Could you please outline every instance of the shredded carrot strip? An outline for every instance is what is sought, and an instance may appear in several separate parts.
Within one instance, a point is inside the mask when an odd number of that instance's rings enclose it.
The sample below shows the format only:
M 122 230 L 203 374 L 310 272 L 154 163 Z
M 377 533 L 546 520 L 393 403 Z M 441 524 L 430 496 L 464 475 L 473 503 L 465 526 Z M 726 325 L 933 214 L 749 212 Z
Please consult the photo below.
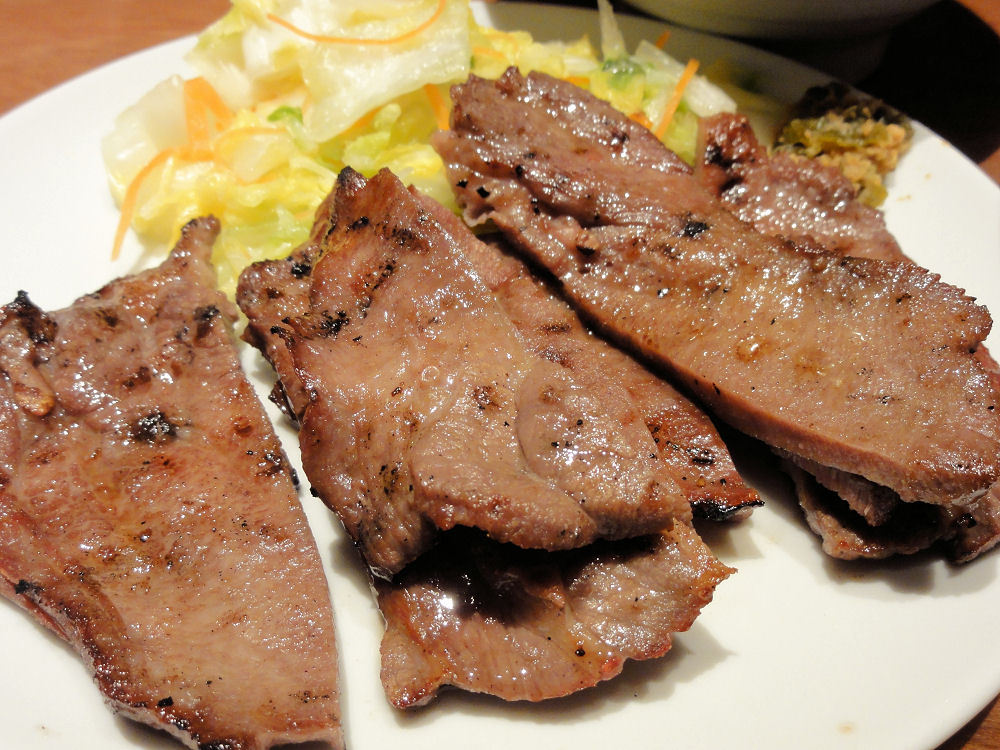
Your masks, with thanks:
M 658 139 L 662 140 L 676 111 L 679 106 L 685 90 L 697 71 L 699 64 L 697 59 L 691 59 L 688 62 L 673 92 L 664 109 L 664 112 L 659 124 L 654 132 Z
M 473 56 L 490 57 L 506 62 L 507 58 L 503 53 L 490 47 L 476 45 L 472 50 Z
M 215 129 L 224 130 L 235 116 L 215 90 L 202 76 L 184 81 L 183 92 L 188 142 L 186 146 L 165 149 L 156 154 L 135 176 L 126 188 L 112 250 L 112 261 L 119 257 L 126 232 L 132 221 L 140 188 L 144 182 L 153 171 L 173 156 L 190 161 L 213 160 L 215 156 L 202 146 L 211 139 L 212 127 L 209 114 L 215 117 Z
M 437 86 L 433 84 L 429 83 L 423 87 L 433 110 L 438 128 L 443 131 L 447 131 L 450 125 L 449 118 L 449 108 Z
M 185 93 L 203 103 L 219 120 L 223 125 L 229 122 L 234 115 L 211 84 L 201 76 L 185 81 Z
M 663 31 L 654 42 L 655 46 L 661 49 L 664 49 L 669 39 L 672 31 L 668 28 Z
M 234 116 L 232 112 L 225 104 L 214 88 L 202 76 L 184 82 L 185 117 L 190 143 L 198 142 L 209 139 L 210 130 L 209 114 L 213 115 L 218 129 L 224 129 Z
M 581 76 L 570 76 L 566 78 L 566 81 L 582 88 L 588 88 L 590 82 L 588 78 Z
M 372 123 L 379 108 L 373 108 L 360 117 L 350 126 L 343 132 L 346 134 L 368 127 Z
M 139 190 L 147 177 L 159 166 L 165 162 L 176 153 L 176 149 L 167 148 L 158 153 L 139 171 L 127 187 L 122 203 L 120 217 L 116 230 L 112 252 L 112 261 L 116 260 L 120 254 L 122 244 L 127 230 L 130 225 L 135 208 Z
M 629 115 L 629 118 L 650 130 L 653 128 L 653 125 L 643 111 L 636 111 Z
M 444 11 L 447 0 L 438 0 L 437 7 L 428 19 L 414 28 L 402 34 L 387 38 L 358 38 L 342 37 L 314 34 L 300 28 L 272 13 L 268 13 L 266 17 L 271 21 L 283 27 L 297 35 L 312 41 L 320 43 L 360 45 L 392 45 L 414 37 L 435 23 Z
M 111 257 L 112 261 L 116 260 L 119 256 L 126 232 L 132 221 L 140 188 L 144 182 L 154 170 L 164 164 L 172 157 L 191 162 L 200 161 L 208 161 L 213 159 L 212 153 L 203 148 L 197 148 L 190 146 L 175 148 L 167 148 L 157 153 L 136 175 L 128 185 L 122 201 L 120 216 L 115 235 Z

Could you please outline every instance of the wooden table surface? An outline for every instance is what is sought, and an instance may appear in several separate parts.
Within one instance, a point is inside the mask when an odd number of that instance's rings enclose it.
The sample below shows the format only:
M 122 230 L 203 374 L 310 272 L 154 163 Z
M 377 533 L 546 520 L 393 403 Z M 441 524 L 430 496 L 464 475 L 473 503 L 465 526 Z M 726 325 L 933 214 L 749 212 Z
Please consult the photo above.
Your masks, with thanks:
M 978 163 L 995 181 L 1000 182 L 1000 63 L 1000 3 L 995 0 L 962 0 L 962 4 L 943 1 L 893 33 L 884 63 L 859 85 L 910 113 L 946 137 Z M 5 21 L 0 27 L 0 114 L 53 86 L 125 54 L 195 32 L 222 15 L 229 6 L 229 0 L 0 0 Z M 938 750 L 998 750 L 1000 746 L 1000 701 L 996 700 Z

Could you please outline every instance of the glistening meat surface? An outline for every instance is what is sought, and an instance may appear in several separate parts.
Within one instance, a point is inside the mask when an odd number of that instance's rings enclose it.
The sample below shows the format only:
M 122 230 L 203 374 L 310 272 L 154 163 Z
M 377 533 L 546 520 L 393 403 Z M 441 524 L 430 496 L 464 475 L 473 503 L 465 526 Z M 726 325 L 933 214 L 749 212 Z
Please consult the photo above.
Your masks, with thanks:
M 835 168 L 781 153 L 770 156 L 754 135 L 745 117 L 722 113 L 702 123 L 700 157 L 695 169 L 701 181 L 738 216 L 762 233 L 793 241 L 797 247 L 825 248 L 841 254 L 899 262 L 911 262 L 890 234 L 881 214 L 856 200 L 852 183 Z M 917 511 L 900 507 L 898 495 L 887 489 L 828 467 L 819 467 L 791 457 L 802 469 L 793 472 L 797 492 L 811 526 L 823 537 L 825 549 L 840 557 L 882 557 L 901 551 L 915 551 L 943 537 L 948 541 L 949 555 L 957 561 L 968 561 L 1000 542 L 1000 484 L 994 483 L 987 493 L 966 506 Z M 974 353 L 996 389 L 1000 387 L 1000 367 L 981 343 Z M 887 534 L 887 529 L 867 528 L 852 514 L 858 514 L 872 527 L 907 528 L 903 535 Z M 835 503 L 822 488 L 834 490 L 846 503 Z M 924 519 L 924 530 L 917 530 L 914 519 Z
M 997 399 L 984 371 L 970 354 L 990 329 L 989 315 L 960 292 L 919 267 L 803 251 L 755 231 L 726 211 L 688 170 L 675 167 L 663 148 L 665 168 L 653 168 L 630 156 L 635 150 L 619 113 L 575 87 L 537 73 L 524 78 L 512 69 L 496 83 L 473 78 L 454 89 L 453 128 L 436 141 L 470 220 L 493 219 L 517 246 L 552 271 L 576 306 L 607 331 L 664 366 L 731 424 L 787 452 L 889 486 L 906 501 L 967 502 L 983 493 L 997 476 L 998 429 L 991 415 Z M 604 122 L 602 131 L 589 127 L 597 111 Z M 576 126 L 582 110 L 588 127 Z
M 538 355 L 572 371 L 579 382 L 591 391 L 622 403 L 633 403 L 649 430 L 660 457 L 692 505 L 696 516 L 720 520 L 744 516 L 760 501 L 758 493 L 745 485 L 713 423 L 697 406 L 634 359 L 588 331 L 570 306 L 558 297 L 551 284 L 532 271 L 508 249 L 497 235 L 481 243 L 465 226 L 461 219 L 429 198 L 421 198 L 423 205 L 433 214 L 493 294 L 526 344 Z
M 756 139 L 747 118 L 723 112 L 701 122 L 699 161 L 694 167 L 700 180 L 728 209 L 762 233 L 787 240 L 802 248 L 820 249 L 843 255 L 895 261 L 905 258 L 898 244 L 887 228 L 881 212 L 857 200 L 855 187 L 837 168 L 782 152 L 770 155 Z
M 651 452 L 631 455 L 643 465 L 650 459 L 676 485 L 683 504 L 704 503 L 725 517 L 757 502 L 756 493 L 743 485 L 712 425 L 684 399 L 633 361 L 586 333 L 575 316 L 517 261 L 481 243 L 441 207 L 406 191 L 388 172 L 369 180 L 345 171 L 334 194 L 319 208 L 312 238 L 288 259 L 257 264 L 243 273 L 237 297 L 249 320 L 247 336 L 277 368 L 289 406 L 315 459 L 304 464 L 312 484 L 330 488 L 328 470 L 351 470 L 381 491 L 364 497 L 363 523 L 381 522 L 379 535 L 355 536 L 369 562 L 396 558 L 399 570 L 376 569 L 374 584 L 387 627 L 382 646 L 382 680 L 389 701 L 402 708 L 425 703 L 447 685 L 515 700 L 539 700 L 568 694 L 617 675 L 625 660 L 655 658 L 670 649 L 672 633 L 687 629 L 731 570 L 717 561 L 687 522 L 688 507 L 642 538 L 598 542 L 567 551 L 528 550 L 496 541 L 476 530 L 457 528 L 420 539 L 419 558 L 400 560 L 392 533 L 411 506 L 393 506 L 390 495 L 401 487 L 413 494 L 410 444 L 397 442 L 395 455 L 368 457 L 343 445 L 356 437 L 311 428 L 329 408 L 316 403 L 332 396 L 316 389 L 317 372 L 361 390 L 377 387 L 381 372 L 392 374 L 375 403 L 392 403 L 417 384 L 424 367 L 408 347 L 425 333 L 409 325 L 396 333 L 405 343 L 383 337 L 380 344 L 398 348 L 367 354 L 371 362 L 405 353 L 393 367 L 347 369 L 344 356 L 321 361 L 303 359 L 297 342 L 314 319 L 340 321 L 336 342 L 351 353 L 380 335 L 379 322 L 412 313 L 412 301 L 445 294 L 457 277 L 465 280 L 464 301 L 504 322 L 505 336 L 489 338 L 486 325 L 471 330 L 492 344 L 516 342 L 506 357 L 555 374 L 543 413 L 560 415 L 556 389 L 567 383 L 580 390 L 576 402 L 597 406 L 558 417 L 576 434 L 572 446 L 529 429 L 517 434 L 520 449 L 564 456 L 605 445 L 601 430 L 620 430 Z M 467 335 L 438 340 L 435 381 L 461 377 L 465 367 L 488 365 L 493 357 L 465 344 Z M 359 251 L 392 251 L 391 274 L 383 260 L 375 263 L 378 274 L 356 274 Z M 364 305 L 359 315 L 356 298 L 330 297 L 324 287 L 335 273 L 350 281 Z M 509 493 L 511 472 L 503 467 L 484 473 L 483 492 Z M 382 435 L 396 423 L 377 413 L 358 417 L 365 430 Z M 450 448 L 459 463 L 480 456 L 483 446 L 475 442 Z M 482 392 L 473 414 L 490 409 L 503 391 Z M 605 413 L 595 442 L 580 439 L 583 427 Z M 437 305 L 415 319 L 449 315 L 456 305 Z M 419 284 L 431 270 L 443 276 L 431 289 Z M 350 509 L 342 516 L 352 535 L 359 529 Z M 388 284 L 400 287 L 388 300 L 375 301 Z M 545 495 L 524 493 L 523 503 L 545 501 Z M 350 236 L 369 231 L 363 244 L 351 246 Z M 391 466 L 392 483 L 382 484 L 386 466 Z M 525 419 L 520 410 L 506 421 Z M 527 506 L 527 519 L 538 514 Z M 330 307 L 331 298 L 346 304 Z
M 733 571 L 718 561 L 692 528 L 679 521 L 662 534 L 612 542 L 603 541 L 579 550 L 549 553 L 503 546 L 471 533 L 447 534 L 440 544 L 400 573 L 393 582 L 376 581 L 375 586 L 387 629 L 382 644 L 382 680 L 389 701 L 401 708 L 427 703 L 443 685 L 488 693 L 509 700 L 537 701 L 566 695 L 619 675 L 626 661 L 662 657 L 672 646 L 672 633 L 687 631 L 703 607 L 711 601 L 715 587 Z
M 585 388 L 572 371 L 532 352 L 474 269 L 439 225 L 389 172 L 382 172 L 369 182 L 346 170 L 338 180 L 333 223 L 325 236 L 325 249 L 310 268 L 308 293 L 293 285 L 291 299 L 274 304 L 270 288 L 251 281 L 269 273 L 257 267 L 245 273 L 237 296 L 254 326 L 255 338 L 281 338 L 297 380 L 285 391 L 309 398 L 303 406 L 292 404 L 299 416 L 303 463 L 313 488 L 338 513 L 375 573 L 390 576 L 429 547 L 437 531 L 460 525 L 481 528 L 498 541 L 541 549 L 569 549 L 603 538 L 620 538 L 655 532 L 675 518 L 690 518 L 690 503 L 661 460 L 653 437 L 635 406 Z M 308 299 L 308 307 L 299 316 L 259 317 L 262 302 L 269 310 Z
M 238 362 L 229 329 L 236 311 L 214 287 L 214 272 L 207 259 L 219 226 L 212 219 L 189 223 L 176 249 L 159 268 L 118 280 L 61 311 L 43 313 L 22 294 L 0 313 L 0 591 L 81 652 L 112 709 L 169 732 L 190 747 L 262 750 L 279 744 L 320 740 L 341 746 L 334 625 L 324 573 L 281 447 Z

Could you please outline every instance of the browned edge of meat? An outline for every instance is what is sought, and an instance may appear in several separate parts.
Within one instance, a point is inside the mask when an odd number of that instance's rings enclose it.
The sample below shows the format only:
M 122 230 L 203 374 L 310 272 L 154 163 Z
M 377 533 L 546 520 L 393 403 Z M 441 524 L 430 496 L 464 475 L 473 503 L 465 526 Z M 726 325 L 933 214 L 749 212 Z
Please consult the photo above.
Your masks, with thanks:
M 717 521 L 742 519 L 756 506 L 763 504 L 758 493 L 743 482 L 718 431 L 704 412 L 665 381 L 630 356 L 588 331 L 572 308 L 559 297 L 553 285 L 515 256 L 499 235 L 475 238 L 459 217 L 428 197 L 416 196 L 449 233 L 502 306 L 527 344 L 539 355 L 575 372 L 582 382 L 594 390 L 623 389 L 618 397 L 633 400 L 642 414 L 659 454 L 690 501 L 696 516 Z
M 745 117 L 724 113 L 702 121 L 697 175 L 735 214 L 761 232 L 789 240 L 799 247 L 828 249 L 839 254 L 893 261 L 911 262 L 889 232 L 882 213 L 857 200 L 853 183 L 836 168 L 782 153 L 771 155 L 757 140 Z M 1000 484 L 994 483 L 987 493 L 958 511 L 945 511 L 929 525 L 948 542 L 949 557 L 957 562 L 967 562 L 996 545 L 1000 538 Z M 888 489 L 826 467 L 804 464 L 802 459 L 786 456 L 800 465 L 823 486 L 840 494 L 852 511 L 859 514 L 872 526 L 880 526 L 892 517 L 893 508 L 900 498 Z M 834 524 L 835 513 L 828 513 L 824 523 L 812 526 L 823 533 L 830 549 L 856 549 L 858 545 L 834 539 L 841 533 Z M 974 353 L 996 389 L 1000 389 L 1000 367 L 981 343 Z M 863 539 L 864 556 L 883 557 L 894 547 L 882 548 L 875 538 Z M 853 541 L 864 537 L 864 529 L 841 507 L 850 530 L 842 532 Z M 799 497 L 820 491 L 804 476 L 799 475 L 795 483 Z M 818 498 L 806 498 L 802 504 L 807 513 L 823 504 Z M 924 547 L 937 540 L 925 535 L 922 539 Z M 877 539 L 886 540 L 885 533 L 876 533 Z M 918 545 L 911 543 L 903 545 L 910 549 Z
M 630 159 L 632 145 L 616 135 L 622 115 L 576 88 L 536 73 L 523 78 L 512 69 L 496 83 L 473 78 L 454 89 L 453 129 L 435 140 L 470 220 L 492 219 L 516 245 L 558 276 L 569 298 L 604 330 L 659 361 L 733 425 L 791 454 L 889 486 L 905 500 L 947 505 L 969 503 L 995 480 L 998 429 L 988 421 L 997 396 L 981 367 L 968 355 L 990 330 L 989 315 L 959 291 L 914 265 L 843 257 L 822 251 L 807 252 L 753 231 L 714 200 L 690 173 L 678 169 L 652 170 Z M 575 113 L 594 108 L 603 114 L 606 135 L 595 138 L 576 125 Z
M 887 488 L 872 483 L 859 476 L 826 467 L 780 450 L 775 450 L 779 456 L 811 475 L 817 483 L 839 496 L 853 512 L 859 514 L 869 526 L 880 526 L 890 519 L 901 501 L 898 495 Z
M 292 473 L 271 426 L 240 366 L 231 333 L 236 310 L 216 289 L 209 254 L 219 228 L 214 218 L 189 222 L 169 258 L 157 268 L 117 280 L 61 311 L 43 313 L 22 293 L 0 315 L 0 591 L 64 639 L 84 658 L 113 710 L 163 730 L 190 747 L 259 750 L 290 743 L 321 741 L 342 748 L 334 624 L 324 570 L 294 487 Z
M 491 694 L 506 700 L 537 701 L 564 696 L 619 675 L 626 661 L 662 657 L 672 647 L 671 633 L 687 631 L 703 607 L 711 601 L 715 587 L 733 571 L 718 561 L 692 528 L 678 521 L 665 534 L 613 542 L 601 542 L 575 551 L 548 553 L 501 546 L 469 530 L 445 535 L 439 545 L 402 571 L 393 582 L 375 581 L 379 604 L 388 625 L 382 644 L 382 680 L 389 702 L 402 709 L 427 704 L 444 685 Z
M 771 155 L 757 140 L 747 119 L 740 115 L 722 113 L 702 120 L 699 133 L 699 160 L 694 167 L 697 177 L 730 211 L 762 233 L 790 241 L 800 248 L 821 249 L 842 255 L 896 261 L 906 259 L 886 225 L 881 212 L 857 200 L 855 187 L 836 167 L 781 152 Z
M 297 425 L 309 398 L 296 374 L 291 354 L 282 333 L 290 320 L 305 315 L 309 310 L 310 275 L 314 264 L 323 254 L 328 236 L 335 227 L 335 190 L 331 192 L 317 208 L 309 239 L 299 247 L 286 259 L 253 263 L 244 269 L 239 278 L 236 296 L 239 306 L 249 320 L 241 338 L 260 351 L 276 371 L 278 378 L 270 398 Z
M 899 503 L 888 517 L 878 527 L 867 524 L 862 516 L 852 511 L 841 497 L 823 487 L 807 472 L 791 461 L 785 461 L 785 469 L 793 481 L 796 493 L 808 524 L 822 540 L 823 550 L 832 557 L 849 560 L 864 558 L 871 559 L 882 559 L 898 554 L 911 554 L 928 548 L 942 537 L 946 527 L 940 507 L 923 503 Z

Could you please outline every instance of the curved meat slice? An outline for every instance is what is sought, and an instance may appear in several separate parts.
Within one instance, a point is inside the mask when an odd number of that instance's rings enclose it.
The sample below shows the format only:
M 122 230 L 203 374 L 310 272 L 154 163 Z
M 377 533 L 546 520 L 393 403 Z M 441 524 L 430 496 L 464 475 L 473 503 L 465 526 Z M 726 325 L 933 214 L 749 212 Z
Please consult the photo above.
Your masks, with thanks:
M 860 515 L 869 526 L 879 526 L 889 521 L 901 500 L 897 494 L 885 487 L 869 482 L 862 477 L 826 467 L 777 449 L 777 454 L 787 461 L 795 465 L 808 474 L 821 486 L 839 496 L 853 512 Z M 805 485 L 801 481 L 796 483 L 801 488 Z
M 905 259 L 896 241 L 888 230 L 880 211 L 856 200 L 856 187 L 835 167 L 782 152 L 771 155 L 756 139 L 747 118 L 723 112 L 701 122 L 699 160 L 695 167 L 699 179 L 729 210 L 764 234 L 785 239 L 800 247 L 826 250 L 842 255 L 897 261 Z
M 115 711 L 169 732 L 190 747 L 262 750 L 281 744 L 322 740 L 341 747 L 334 626 L 325 576 L 281 447 L 240 366 L 229 330 L 236 311 L 214 287 L 214 272 L 207 259 L 219 225 L 212 218 L 189 223 L 173 253 L 159 268 L 115 281 L 60 312 L 42 313 L 23 293 L 0 314 L 0 590 L 77 649 L 92 669 L 98 685 Z
M 892 488 L 905 500 L 946 504 L 968 502 L 984 492 L 997 477 L 998 427 L 991 412 L 997 397 L 981 367 L 970 355 L 992 325 L 988 313 L 954 288 L 916 266 L 803 251 L 750 229 L 721 206 L 689 172 L 650 169 L 627 159 L 627 148 L 610 146 L 611 138 L 582 137 L 573 127 L 576 111 L 598 108 L 612 134 L 625 117 L 579 89 L 537 73 L 524 78 L 513 69 L 495 83 L 474 78 L 454 89 L 453 129 L 436 140 L 470 221 L 492 219 L 516 244 L 555 274 L 576 306 L 614 336 L 666 367 L 726 421 L 778 448 Z
M 309 301 L 302 315 L 261 319 L 260 311 L 278 308 L 254 281 L 267 273 L 257 269 L 244 276 L 237 294 L 260 338 L 280 338 L 289 353 L 295 377 L 287 392 L 309 400 L 293 409 L 300 415 L 303 464 L 315 490 L 338 513 L 377 575 L 392 575 L 427 548 L 437 532 L 459 525 L 480 527 L 497 540 L 533 548 L 568 549 L 602 538 L 620 538 L 655 532 L 674 518 L 690 518 L 690 504 L 661 462 L 652 436 L 632 402 L 588 389 L 571 371 L 532 352 L 472 266 L 438 224 L 388 171 L 370 180 L 346 170 L 338 180 L 333 223 L 325 236 L 323 252 L 310 267 L 307 294 L 298 285 L 283 306 Z
M 430 199 L 421 198 L 424 205 L 446 229 L 495 296 L 528 346 L 537 354 L 573 371 L 578 380 L 593 391 L 605 391 L 617 399 L 636 403 L 661 457 L 692 505 L 695 515 L 717 521 L 744 517 L 753 506 L 761 504 L 758 493 L 744 484 L 717 430 L 704 412 L 633 358 L 589 332 L 569 305 L 560 299 L 552 286 L 513 255 L 499 236 L 482 242 L 469 232 L 460 218 Z
M 563 696 L 618 675 L 626 661 L 660 657 L 671 648 L 671 633 L 687 630 L 701 610 L 711 600 L 715 586 L 733 571 L 717 561 L 692 528 L 678 521 L 664 534 L 614 542 L 601 542 L 580 550 L 545 553 L 501 546 L 477 535 L 455 533 L 443 536 L 442 543 L 400 573 L 393 582 L 376 581 L 379 605 L 388 625 L 382 644 L 382 679 L 389 701 L 405 709 L 429 702 L 443 685 L 492 694 L 507 700 L 540 700 Z
M 760 232 L 793 241 L 797 246 L 826 248 L 839 254 L 899 262 L 910 262 L 886 227 L 882 214 L 857 200 L 853 183 L 835 168 L 781 153 L 771 156 L 757 140 L 744 116 L 721 114 L 702 122 L 700 160 L 695 169 L 700 180 L 742 219 L 753 225 Z M 956 511 L 942 509 L 943 519 L 936 519 L 932 525 L 948 540 L 950 557 L 959 562 L 967 562 L 1000 542 L 1000 483 L 994 483 L 986 494 Z M 806 466 L 802 459 L 794 459 L 824 486 L 839 493 L 853 511 L 861 515 L 872 527 L 888 521 L 899 498 L 890 490 L 828 467 Z M 981 343 L 974 353 L 996 389 L 1000 391 L 1000 367 Z M 820 507 L 820 501 L 805 496 L 819 491 L 807 477 L 799 476 L 795 485 L 805 508 Z M 884 556 L 885 532 L 875 532 L 863 546 L 873 556 Z M 840 535 L 830 514 L 826 523 L 813 525 L 828 535 Z M 864 536 L 864 528 L 853 519 L 851 535 Z
M 631 357 L 588 332 L 572 309 L 557 296 L 553 288 L 511 254 L 497 237 L 479 242 L 456 216 L 425 196 L 415 196 L 448 232 L 491 291 L 527 345 L 539 355 L 590 379 L 596 388 L 605 389 L 610 381 L 620 382 L 640 410 L 660 455 L 699 517 L 726 521 L 739 518 L 761 503 L 758 493 L 745 485 L 714 425 L 698 407 Z M 322 242 L 335 223 L 333 192 L 318 209 L 311 239 L 286 259 L 255 264 L 244 271 L 238 295 L 240 305 L 249 321 L 243 338 L 263 352 L 279 374 L 273 398 L 297 421 L 308 400 L 295 373 L 289 349 L 272 328 L 308 312 L 311 267 L 322 253 Z M 294 394 L 287 398 L 286 388 Z
M 237 297 L 250 322 L 246 336 L 274 363 L 300 425 L 306 471 L 321 497 L 340 491 L 329 478 L 339 471 L 362 487 L 366 472 L 380 492 L 360 498 L 355 509 L 332 503 L 360 544 L 374 572 L 373 583 L 387 625 L 382 644 L 382 680 L 388 699 L 400 708 L 424 704 L 445 684 L 514 700 L 538 700 L 565 695 L 618 675 L 625 660 L 656 658 L 671 648 L 671 633 L 687 629 L 731 570 L 717 561 L 687 522 L 690 502 L 711 502 L 720 515 L 731 515 L 758 501 L 754 491 L 744 486 L 714 428 L 692 405 L 632 360 L 587 333 L 571 310 L 511 257 L 475 239 L 463 223 L 431 200 L 409 193 L 387 172 L 368 181 L 346 170 L 333 196 L 319 209 L 313 239 L 286 260 L 257 264 L 242 275 Z M 538 521 L 539 509 L 530 507 L 552 491 L 549 453 L 562 462 L 579 452 L 608 445 L 607 434 L 633 439 L 646 452 L 622 458 L 652 462 L 676 487 L 682 506 L 674 518 L 655 520 L 657 534 L 554 551 L 501 544 L 480 531 L 461 527 L 415 540 L 400 523 L 415 507 L 420 518 L 420 468 L 426 445 L 458 465 L 475 461 L 484 492 L 508 493 L 519 506 L 498 518 L 518 529 Z M 506 372 L 525 369 L 524 381 L 545 395 L 534 406 L 522 395 L 506 395 L 513 374 L 472 392 L 473 414 L 492 429 L 513 426 L 520 458 L 495 449 L 495 437 L 484 431 L 460 443 L 432 431 L 430 441 L 420 431 L 440 413 L 462 412 L 453 399 L 435 408 L 422 407 L 412 391 L 489 368 L 496 352 L 502 353 Z M 323 431 L 326 424 L 345 424 L 337 409 L 363 424 L 364 436 Z M 475 316 L 474 341 L 456 323 L 456 311 Z M 402 418 L 387 419 L 379 404 L 407 404 Z M 552 424 L 575 436 L 571 444 L 549 431 Z M 413 342 L 436 346 L 430 360 Z M 339 329 L 328 336 L 316 335 L 315 326 Z M 371 390 L 376 394 L 363 403 L 350 399 Z M 661 432 L 675 442 L 668 447 L 656 437 Z M 588 491 L 587 506 L 603 499 Z M 506 400 L 516 401 L 516 411 L 506 411 Z M 370 453 L 385 446 L 396 453 Z M 376 523 L 378 534 L 364 535 Z
M 911 554 L 928 548 L 944 535 L 949 525 L 941 507 L 920 502 L 899 503 L 880 525 L 872 526 L 866 523 L 864 518 L 849 508 L 842 498 L 819 484 L 814 477 L 794 463 L 786 462 L 785 469 L 792 479 L 808 525 L 822 540 L 823 551 L 833 557 L 850 560 L 862 558 L 881 559 L 898 554 Z

